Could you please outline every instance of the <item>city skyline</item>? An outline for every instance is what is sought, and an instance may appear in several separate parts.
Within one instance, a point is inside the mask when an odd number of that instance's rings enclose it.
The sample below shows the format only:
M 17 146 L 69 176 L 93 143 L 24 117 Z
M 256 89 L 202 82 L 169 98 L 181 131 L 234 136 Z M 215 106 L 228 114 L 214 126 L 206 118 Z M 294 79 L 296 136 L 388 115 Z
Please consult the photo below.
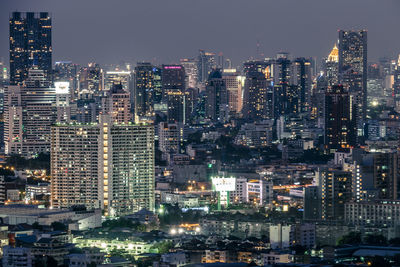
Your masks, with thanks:
M 251 57 L 256 58 L 257 51 L 267 57 L 274 57 L 278 51 L 287 51 L 293 56 L 317 57 L 318 62 L 328 55 L 332 46 L 337 40 L 337 30 L 341 29 L 358 30 L 367 29 L 369 37 L 369 62 L 375 61 L 382 56 L 393 57 L 399 53 L 395 44 L 400 42 L 400 37 L 393 34 L 400 19 L 396 12 L 400 7 L 400 3 L 393 1 L 365 1 L 357 0 L 349 2 L 341 0 L 330 3 L 308 0 L 299 2 L 287 1 L 272 2 L 262 1 L 247 2 L 234 0 L 213 2 L 208 0 L 189 3 L 183 0 L 139 2 L 118 1 L 120 2 L 95 1 L 55 3 L 43 0 L 33 2 L 27 1 L 11 1 L 5 0 L 3 6 L 3 11 L 0 15 L 0 30 L 6 33 L 9 14 L 14 11 L 49 11 L 53 19 L 54 34 L 53 39 L 53 61 L 70 60 L 79 64 L 85 64 L 89 62 L 97 62 L 101 64 L 117 64 L 121 62 L 151 61 L 158 64 L 165 63 L 179 63 L 180 58 L 196 57 L 198 49 L 216 52 L 222 52 L 226 58 L 231 58 L 235 67 Z M 4 37 L 0 42 L 0 58 L 8 63 L 8 41 Z M 279 10 L 285 10 L 287 15 L 285 23 L 279 24 L 280 14 Z M 361 4 L 363 12 L 359 13 Z

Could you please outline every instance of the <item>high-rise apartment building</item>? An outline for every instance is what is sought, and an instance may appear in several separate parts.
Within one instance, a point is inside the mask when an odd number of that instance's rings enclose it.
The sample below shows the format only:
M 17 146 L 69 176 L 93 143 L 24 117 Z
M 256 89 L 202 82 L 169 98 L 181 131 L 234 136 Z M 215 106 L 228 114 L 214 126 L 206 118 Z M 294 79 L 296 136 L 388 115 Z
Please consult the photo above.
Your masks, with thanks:
M 142 209 L 154 210 L 154 126 L 142 124 L 114 124 L 109 115 L 101 116 L 100 124 L 59 124 L 52 127 L 51 134 L 51 148 L 52 206 L 56 208 L 66 208 L 76 205 L 83 205 L 89 208 L 103 208 L 105 216 L 119 216 L 133 213 Z
M 132 121 L 132 116 L 130 106 L 130 93 L 124 90 L 121 84 L 114 84 L 112 88 L 108 91 L 106 97 L 102 98 L 102 102 L 103 114 L 107 114 L 111 116 L 113 123 L 123 124 L 127 124 Z
M 105 117 L 100 120 L 100 141 L 101 147 L 99 176 L 102 181 L 103 199 L 105 214 L 109 216 L 119 216 L 133 213 L 143 209 L 154 211 L 155 206 L 154 189 L 155 184 L 154 163 L 154 126 L 143 124 L 133 124 L 125 125 L 113 124 Z
M 349 202 L 352 198 L 352 173 L 340 170 L 328 169 L 323 169 L 316 173 L 318 183 L 320 188 L 321 196 L 321 219 L 326 220 L 344 220 L 345 208 L 345 203 Z
M 28 76 L 28 70 L 34 66 L 36 66 L 43 71 L 47 80 L 51 81 L 52 67 L 52 21 L 48 12 L 33 13 L 35 12 L 28 12 L 24 13 L 20 12 L 12 12 L 9 22 L 10 59 L 10 85 L 22 85 L 22 83 Z
M 101 151 L 99 151 L 101 146 L 99 138 L 100 132 L 100 128 L 96 125 L 89 125 L 77 124 L 73 125 L 63 124 L 51 127 L 51 205 L 55 208 L 69 208 L 73 206 L 82 205 L 88 208 L 102 208 L 102 180 L 99 175 L 99 168 L 101 168 L 99 155 Z
M 354 120 L 357 111 L 356 106 L 353 102 L 353 96 L 340 85 L 329 87 L 325 95 L 325 145 L 326 149 L 334 149 L 354 147 L 356 143 L 355 130 L 356 128 Z

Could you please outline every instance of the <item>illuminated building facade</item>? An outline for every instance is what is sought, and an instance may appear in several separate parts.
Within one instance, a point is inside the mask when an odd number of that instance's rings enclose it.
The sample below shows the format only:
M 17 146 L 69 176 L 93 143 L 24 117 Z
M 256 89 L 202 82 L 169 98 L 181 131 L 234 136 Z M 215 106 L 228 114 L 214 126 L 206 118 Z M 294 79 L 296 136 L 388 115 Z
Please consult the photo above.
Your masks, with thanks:
M 104 209 L 107 216 L 120 216 L 134 213 L 142 209 L 153 211 L 155 207 L 154 188 L 155 183 L 154 150 L 154 126 L 141 124 L 128 124 L 130 125 L 111 124 L 106 118 L 100 123 L 101 129 L 100 137 L 101 143 L 100 174 L 103 184 L 103 193 Z
M 114 124 L 109 115 L 101 116 L 100 124 L 59 124 L 51 128 L 51 184 L 52 194 L 51 205 L 55 208 L 68 208 L 75 205 L 83 205 L 89 208 L 103 208 L 106 216 L 119 216 L 133 213 L 142 209 L 154 211 L 154 127 L 150 125 L 138 124 Z
M 325 74 L 328 86 L 338 85 L 339 83 L 338 63 L 339 61 L 339 52 L 336 44 L 335 44 L 328 57 L 325 62 Z
M 270 62 L 260 61 L 251 61 L 244 63 L 245 86 L 244 90 L 243 107 L 243 117 L 254 120 L 267 119 L 272 118 L 273 114 L 273 91 L 271 85 L 271 73 L 272 75 Z
M 33 13 L 35 12 L 28 12 L 24 13 L 20 12 L 13 12 L 9 20 L 10 48 L 10 85 L 22 85 L 22 83 L 28 76 L 28 71 L 32 66 L 36 66 L 43 71 L 47 80 L 51 81 L 52 69 L 52 21 L 48 12 Z
M 224 69 L 223 73 L 222 74 L 222 78 L 224 81 L 226 86 L 228 98 L 229 111 L 235 114 L 240 114 L 242 110 L 243 100 L 243 88 L 245 79 L 243 75 L 242 77 L 239 72 L 236 71 L 236 69 Z
M 100 165 L 99 160 L 100 148 L 99 138 L 100 130 L 97 125 L 79 125 L 81 124 L 71 125 L 66 124 L 51 127 L 51 206 L 55 208 L 69 208 L 75 205 L 82 205 L 88 208 L 102 208 L 101 185 L 101 180 L 99 176 L 99 171 Z

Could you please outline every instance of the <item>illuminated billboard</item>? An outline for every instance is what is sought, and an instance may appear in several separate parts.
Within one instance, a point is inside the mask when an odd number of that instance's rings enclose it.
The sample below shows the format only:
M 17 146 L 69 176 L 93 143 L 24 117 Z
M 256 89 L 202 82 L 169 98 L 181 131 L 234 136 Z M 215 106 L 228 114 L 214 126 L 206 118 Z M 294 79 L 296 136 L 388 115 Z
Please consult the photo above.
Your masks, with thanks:
M 55 84 L 56 94 L 69 94 L 69 87 L 70 83 L 68 82 L 56 82 L 55 81 L 54 86 Z
M 212 179 L 212 183 L 214 187 L 214 190 L 218 192 L 224 192 L 235 191 L 236 189 L 236 178 L 230 177 L 231 178 L 219 177 L 213 177 Z

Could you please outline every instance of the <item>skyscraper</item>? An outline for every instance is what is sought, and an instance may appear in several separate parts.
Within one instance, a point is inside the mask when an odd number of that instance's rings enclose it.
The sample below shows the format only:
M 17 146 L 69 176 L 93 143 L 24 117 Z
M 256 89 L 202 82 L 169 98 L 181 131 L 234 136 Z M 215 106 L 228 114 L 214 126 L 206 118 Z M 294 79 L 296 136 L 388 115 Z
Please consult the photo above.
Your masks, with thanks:
M 186 58 L 180 60 L 180 64 L 184 67 L 186 75 L 187 80 L 186 83 L 186 87 L 189 88 L 195 88 L 197 87 L 198 77 L 198 61 L 194 59 L 186 59 Z
M 338 71 L 339 53 L 338 49 L 335 42 L 335 44 L 328 57 L 325 62 L 325 75 L 327 80 L 327 84 L 328 86 L 337 85 L 339 84 L 339 79 L 338 75 L 339 75 Z
M 138 63 L 135 69 L 135 116 L 143 117 L 144 116 L 149 116 L 153 115 L 154 107 L 154 70 L 153 72 L 154 67 L 149 63 Z
M 367 31 L 362 30 L 360 31 L 349 31 L 339 30 L 339 82 L 353 95 L 359 111 L 357 115 L 357 136 L 362 135 L 363 127 L 366 118 L 367 102 L 367 47 Z
M 216 57 L 216 53 L 207 52 L 203 50 L 199 50 L 198 61 L 198 82 L 203 83 L 207 80 L 209 75 L 213 69 L 217 67 Z
M 325 147 L 328 149 L 333 149 L 346 148 L 354 146 L 356 142 L 355 131 L 356 128 L 354 120 L 356 113 L 356 106 L 353 102 L 353 98 L 350 93 L 345 90 L 340 84 L 329 88 L 325 95 Z
M 245 82 L 243 102 L 243 117 L 254 120 L 270 119 L 273 115 L 272 105 L 273 99 L 273 94 L 271 84 L 271 75 L 272 71 L 270 62 L 260 61 L 251 61 L 244 63 L 244 68 Z
M 229 109 L 231 113 L 239 114 L 242 110 L 243 100 L 243 89 L 245 78 L 235 69 L 224 69 L 224 70 L 222 74 L 222 78 L 225 82 L 226 87 L 227 89 Z
M 179 65 L 162 65 L 162 80 L 163 98 L 163 102 L 167 103 L 168 109 L 168 123 L 185 123 L 185 70 L 183 66 Z
M 292 77 L 293 81 L 293 84 L 299 87 L 299 102 L 301 112 L 306 112 L 310 111 L 311 103 L 311 60 L 303 58 L 298 58 L 294 60 L 293 67 L 293 73 Z
M 23 13 L 19 12 L 13 12 L 9 20 L 10 48 L 10 84 L 13 85 L 21 84 L 28 76 L 28 71 L 33 65 L 44 71 L 46 79 L 51 80 L 52 68 L 52 20 L 47 12 L 36 13 L 30 12 Z
M 214 122 L 225 122 L 227 119 L 229 111 L 228 98 L 225 81 L 222 79 L 222 75 L 220 70 L 216 69 L 211 72 L 209 76 L 208 80 L 206 84 L 206 118 L 208 118 Z

